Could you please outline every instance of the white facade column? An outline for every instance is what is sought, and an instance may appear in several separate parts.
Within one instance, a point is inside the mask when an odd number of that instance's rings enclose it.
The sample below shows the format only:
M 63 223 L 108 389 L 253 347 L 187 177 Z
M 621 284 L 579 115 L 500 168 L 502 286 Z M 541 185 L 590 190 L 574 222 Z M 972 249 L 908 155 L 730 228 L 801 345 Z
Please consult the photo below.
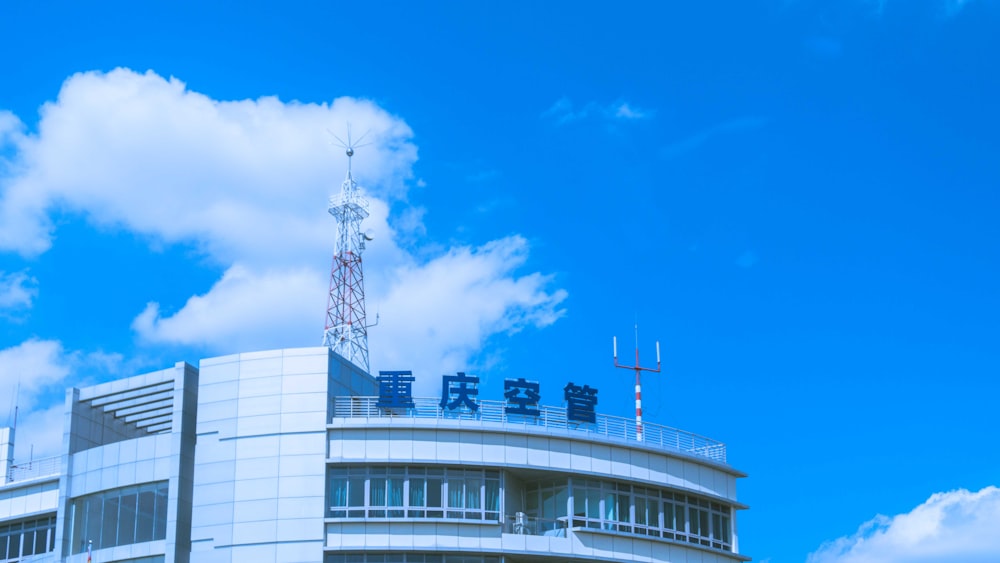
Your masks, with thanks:
M 0 485 L 4 485 L 8 483 L 8 479 L 11 465 L 13 461 L 14 435 L 14 428 L 10 427 L 2 427 L 0 430 L 0 470 L 2 470 L 2 474 L 0 474 Z

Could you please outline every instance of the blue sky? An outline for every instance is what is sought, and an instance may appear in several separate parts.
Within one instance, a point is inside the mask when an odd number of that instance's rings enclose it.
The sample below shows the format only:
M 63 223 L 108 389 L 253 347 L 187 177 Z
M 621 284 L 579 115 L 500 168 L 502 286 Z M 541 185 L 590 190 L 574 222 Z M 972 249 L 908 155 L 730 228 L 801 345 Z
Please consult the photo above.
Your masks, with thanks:
M 611 366 L 611 336 L 629 350 L 636 320 L 644 363 L 653 361 L 653 342 L 662 344 L 664 373 L 644 379 L 645 419 L 724 440 L 732 464 L 751 475 L 741 482 L 740 549 L 760 561 L 971 561 L 1000 559 L 995 530 L 1000 517 L 1000 453 L 995 405 L 998 394 L 1000 150 L 999 5 L 991 0 L 777 0 L 720 3 L 438 3 L 421 7 L 379 2 L 216 5 L 180 1 L 153 5 L 5 2 L 0 8 L 0 394 L 2 419 L 21 380 L 18 456 L 50 451 L 64 388 L 233 352 L 320 344 L 333 233 L 325 198 L 339 189 L 347 161 L 325 130 L 371 130 L 375 142 L 355 156 L 355 173 L 374 201 L 365 266 L 370 308 L 382 316 L 371 336 L 372 369 L 414 369 L 423 391 L 435 392 L 441 373 L 462 369 L 485 379 L 484 397 L 500 398 L 504 377 L 538 379 L 544 403 L 557 404 L 566 380 L 599 387 L 599 411 L 629 417 L 633 409 L 630 375 Z

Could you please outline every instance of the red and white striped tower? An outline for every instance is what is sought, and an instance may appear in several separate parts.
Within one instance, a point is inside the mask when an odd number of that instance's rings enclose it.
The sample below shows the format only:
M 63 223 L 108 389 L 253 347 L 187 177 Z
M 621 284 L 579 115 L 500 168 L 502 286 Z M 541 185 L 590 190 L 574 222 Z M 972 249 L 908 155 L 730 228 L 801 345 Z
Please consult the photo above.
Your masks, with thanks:
M 369 203 L 362 195 L 352 175 L 351 162 L 355 148 L 348 135 L 348 143 L 342 143 L 348 157 L 348 170 L 339 195 L 331 196 L 328 211 L 337 221 L 337 235 L 332 267 L 323 344 L 367 372 L 370 372 L 367 338 L 367 331 L 362 262 L 361 255 L 370 236 L 361 232 L 361 223 L 369 214 Z
M 656 351 L 657 365 L 656 369 L 640 367 L 638 343 L 638 330 L 636 325 L 635 329 L 636 337 L 635 360 L 635 366 L 620 365 L 618 362 L 617 349 L 617 338 L 613 336 L 614 356 L 614 364 L 616 368 L 630 369 L 635 371 L 635 396 L 636 418 L 636 437 L 637 441 L 643 441 L 642 409 L 641 398 L 641 388 L 640 375 L 642 371 L 647 371 L 658 374 L 661 370 L 660 352 L 659 341 L 656 342 Z

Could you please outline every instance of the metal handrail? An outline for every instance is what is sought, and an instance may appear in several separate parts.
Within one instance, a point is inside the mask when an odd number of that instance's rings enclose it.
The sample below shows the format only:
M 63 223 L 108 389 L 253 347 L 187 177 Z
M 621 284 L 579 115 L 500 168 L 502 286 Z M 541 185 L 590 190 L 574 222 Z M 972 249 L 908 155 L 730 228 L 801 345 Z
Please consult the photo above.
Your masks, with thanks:
M 518 512 L 513 515 L 506 515 L 503 525 L 503 533 L 507 533 L 519 535 L 530 535 L 560 537 L 566 537 L 567 519 L 545 519 L 529 516 L 523 512 Z
M 413 398 L 414 408 L 388 409 L 376 407 L 379 397 L 369 396 L 339 396 L 334 398 L 334 418 L 362 418 L 369 419 L 406 418 L 460 420 L 480 423 L 499 424 L 509 427 L 524 427 L 569 430 L 629 441 L 706 458 L 721 463 L 726 464 L 726 447 L 724 443 L 689 432 L 644 421 L 642 425 L 642 440 L 637 439 L 635 420 L 611 415 L 597 414 L 595 423 L 584 423 L 568 420 L 564 407 L 540 406 L 538 416 L 515 415 L 506 413 L 507 402 L 491 400 L 479 400 L 477 412 L 465 409 L 449 410 L 441 408 L 437 398 Z
M 61 470 L 61 456 L 55 456 L 51 457 L 36 459 L 31 461 L 17 464 L 12 464 L 9 468 L 7 478 L 7 483 L 27 480 L 40 477 L 55 476 L 60 474 Z

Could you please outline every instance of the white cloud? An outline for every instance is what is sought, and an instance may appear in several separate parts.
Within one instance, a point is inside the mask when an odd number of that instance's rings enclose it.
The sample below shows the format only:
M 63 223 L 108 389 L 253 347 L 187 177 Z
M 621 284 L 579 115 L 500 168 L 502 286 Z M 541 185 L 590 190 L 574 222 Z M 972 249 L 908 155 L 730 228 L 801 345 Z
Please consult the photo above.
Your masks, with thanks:
M 15 447 L 14 458 L 16 463 L 26 462 L 30 459 L 38 459 L 55 456 L 61 454 L 65 419 L 65 405 L 61 401 L 52 404 L 46 408 L 38 409 L 26 412 L 19 417 L 15 440 Z
M 631 106 L 627 103 L 621 103 L 615 111 L 615 117 L 632 120 L 637 119 L 644 119 L 650 117 L 651 113 L 646 110 L 642 110 Z
M 0 208 L 0 248 L 35 256 L 50 246 L 52 227 L 45 213 L 55 206 L 83 212 L 95 223 L 117 225 L 170 242 L 195 241 L 220 262 L 254 258 L 270 265 L 322 245 L 328 223 L 315 218 L 325 216 L 325 198 L 338 187 L 344 165 L 339 149 L 332 149 L 326 128 L 337 129 L 349 121 L 359 130 L 368 130 L 373 145 L 357 152 L 353 170 L 379 195 L 390 197 L 403 193 L 417 150 L 408 140 L 413 134 L 405 123 L 368 101 L 343 98 L 327 104 L 284 103 L 274 98 L 221 102 L 189 90 L 178 80 L 120 69 L 107 73 L 76 74 L 65 82 L 56 102 L 44 105 L 38 135 L 20 140 L 18 159 L 22 172 L 5 180 Z
M 97 352 L 67 351 L 60 341 L 32 338 L 12 347 L 0 350 L 0 397 L 4 398 L 0 411 L 4 416 L 0 421 L 0 426 L 13 424 L 14 410 L 17 406 L 17 430 L 15 438 L 15 458 L 23 461 L 33 454 L 35 459 L 57 455 L 61 449 L 65 407 L 65 388 L 89 383 L 93 379 L 105 379 L 110 375 L 120 375 L 126 367 L 120 354 Z
M 654 114 L 651 110 L 641 109 L 626 102 L 621 102 L 604 105 L 591 101 L 580 107 L 575 106 L 569 98 L 563 97 L 558 100 L 549 108 L 541 114 L 542 118 L 553 120 L 556 125 L 562 125 L 592 117 L 599 117 L 609 120 L 637 120 L 649 118 Z
M 206 346 L 216 350 L 240 351 L 258 348 L 321 345 L 327 287 L 320 270 L 295 269 L 255 272 L 237 263 L 228 269 L 220 280 L 205 294 L 190 297 L 182 309 L 170 316 L 162 317 L 159 303 L 149 303 L 143 312 L 134 319 L 132 326 L 141 337 L 151 342 Z
M 23 139 L 23 133 L 24 125 L 18 117 L 9 111 L 0 109 L 0 150 L 9 144 L 13 144 Z
M 6 399 L 0 406 L 5 417 L 0 424 L 9 425 L 14 423 L 14 410 L 17 406 L 17 432 L 15 436 L 15 460 L 26 459 L 32 455 L 36 458 L 49 457 L 58 453 L 62 444 L 64 401 L 64 389 L 75 367 L 86 361 L 86 356 L 78 353 L 67 353 L 60 342 L 52 340 L 29 339 L 16 346 L 0 350 L 0 396 Z
M 0 178 L 0 248 L 30 256 L 42 253 L 52 244 L 54 227 L 48 216 L 55 209 L 73 211 L 98 224 L 123 228 L 162 243 L 191 242 L 225 270 L 223 277 L 177 309 L 176 305 L 151 303 L 134 318 L 132 327 L 146 342 L 202 346 L 220 354 L 256 348 L 318 345 L 321 341 L 335 228 L 325 206 L 329 195 L 339 191 L 347 161 L 340 149 L 331 148 L 326 128 L 336 132 L 349 122 L 373 144 L 356 151 L 352 170 L 371 201 L 371 214 L 362 227 L 375 235 L 364 256 L 369 315 L 380 309 L 384 325 L 372 333 L 372 367 L 397 354 L 407 366 L 464 365 L 490 335 L 553 322 L 565 292 L 548 289 L 553 280 L 539 273 L 515 274 L 529 251 L 524 239 L 513 237 L 470 248 L 430 251 L 434 245 L 414 245 L 414 237 L 424 232 L 421 209 L 404 206 L 417 152 L 407 123 L 369 101 L 341 97 L 330 104 L 286 103 L 274 98 L 220 102 L 186 88 L 181 81 L 119 68 L 111 73 L 80 73 L 67 80 L 55 102 L 44 105 L 37 133 L 16 140 L 18 173 Z M 395 220 L 390 221 L 390 202 L 395 203 Z M 436 331 L 440 338 L 426 338 L 427 331 Z
M 550 278 L 537 273 L 516 277 L 511 273 L 527 259 L 528 245 L 522 237 L 509 237 L 475 248 L 457 248 L 423 265 L 412 264 L 396 268 L 391 290 L 380 304 L 384 313 L 378 328 L 370 331 L 373 369 L 412 369 L 417 377 L 418 391 L 427 394 L 431 387 L 421 387 L 421 382 L 432 382 L 432 377 L 470 367 L 466 362 L 492 334 L 516 332 L 527 326 L 542 327 L 552 324 L 564 313 L 559 307 L 567 294 L 562 290 L 546 292 Z
M 51 340 L 30 339 L 16 346 L 0 351 L 0 366 L 4 366 L 0 373 L 0 390 L 4 396 L 14 397 L 19 385 L 19 405 L 26 410 L 32 409 L 43 392 L 51 386 L 61 384 L 71 371 L 72 357 L 65 353 L 60 342 Z M 1 409 L 9 405 L 0 405 Z
M 974 493 L 963 489 L 949 492 L 937 493 L 908 513 L 889 517 L 880 515 L 861 525 L 855 534 L 828 542 L 808 556 L 807 563 L 948 563 L 958 561 L 965 563 L 983 563 L 1000 561 L 1000 536 L 997 532 L 997 526 L 1000 521 L 1000 488 L 991 486 Z
M 31 307 L 33 298 L 37 296 L 37 280 L 29 276 L 24 272 L 6 273 L 0 270 L 0 310 Z

